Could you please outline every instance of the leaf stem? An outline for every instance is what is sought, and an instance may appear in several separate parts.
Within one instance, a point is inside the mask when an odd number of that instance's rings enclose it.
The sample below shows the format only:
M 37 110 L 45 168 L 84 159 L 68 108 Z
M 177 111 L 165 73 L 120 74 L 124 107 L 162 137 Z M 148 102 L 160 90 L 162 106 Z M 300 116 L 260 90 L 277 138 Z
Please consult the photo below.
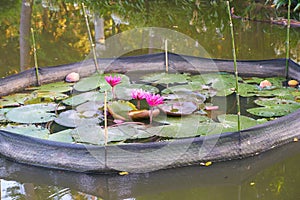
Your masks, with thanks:
M 287 82 L 288 80 L 289 69 L 289 65 L 290 49 L 290 14 L 291 0 L 289 0 L 288 3 L 288 19 L 287 28 L 286 43 L 286 66 L 285 75 Z

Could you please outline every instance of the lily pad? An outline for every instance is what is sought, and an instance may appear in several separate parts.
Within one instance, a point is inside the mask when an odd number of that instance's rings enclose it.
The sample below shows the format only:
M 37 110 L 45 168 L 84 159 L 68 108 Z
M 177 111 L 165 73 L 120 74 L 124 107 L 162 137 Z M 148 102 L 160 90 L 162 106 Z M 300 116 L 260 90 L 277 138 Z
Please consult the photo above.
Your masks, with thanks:
M 187 101 L 193 102 L 198 105 L 204 103 L 206 99 L 206 96 L 202 94 L 197 92 L 183 91 L 177 91 L 176 93 L 167 95 L 163 95 L 164 99 L 169 100 L 174 100 L 184 102 L 189 102 Z
M 55 115 L 55 114 L 51 112 L 56 110 L 57 104 L 52 103 L 50 104 L 39 104 L 27 105 L 20 107 L 14 108 L 8 112 L 7 111 L 6 117 L 8 120 L 13 122 L 20 123 L 46 123 L 46 122 L 54 120 L 56 116 Z
M 247 113 L 248 112 L 254 115 L 262 117 L 278 117 L 286 115 L 291 113 L 299 109 L 300 107 L 299 105 L 295 104 L 288 104 L 284 105 L 285 104 L 281 105 L 273 106 L 259 107 L 247 109 Z
M 72 129 L 67 129 L 56 133 L 50 134 L 48 139 L 54 141 L 69 143 L 75 142 L 74 141 L 72 137 L 71 132 L 74 130 Z
M 72 136 L 77 143 L 85 143 L 97 145 L 104 145 L 105 143 L 105 139 L 104 130 L 99 126 L 93 125 L 89 124 L 91 125 L 87 125 L 78 127 L 72 131 Z
M 62 101 L 62 103 L 67 104 L 65 105 L 75 106 L 75 107 L 86 102 L 91 101 L 103 101 L 104 103 L 104 93 L 92 91 L 93 92 L 87 92 L 76 95 L 73 96 Z M 108 94 L 107 96 L 107 100 L 111 100 L 111 95 Z
M 25 102 L 29 97 L 31 95 L 24 93 L 15 93 L 17 94 L 13 94 L 8 96 L 4 96 L 0 98 L 0 108 L 3 107 L 14 106 L 18 106 L 24 104 L 24 100 Z
M 187 83 L 189 78 L 189 74 L 178 74 L 160 73 L 155 73 L 153 74 L 142 76 L 140 80 L 144 82 L 152 83 L 157 84 L 166 84 L 183 83 Z
M 130 82 L 130 81 L 129 77 L 123 74 L 94 74 L 94 75 L 82 79 L 74 85 L 74 89 L 77 91 L 82 92 L 90 91 L 99 88 L 102 90 L 100 91 L 110 90 L 111 88 L 111 87 L 106 81 L 104 77 L 107 76 L 111 75 L 114 76 L 120 76 L 122 79 L 120 84 L 129 84 Z
M 49 134 L 49 130 L 40 126 L 30 125 L 17 125 L 19 126 L 13 125 L 8 125 L 7 127 L 3 128 L 0 129 L 5 131 L 12 132 L 14 133 L 23 135 L 33 137 L 44 139 L 48 139 Z
M 81 113 L 77 112 L 74 110 L 67 110 L 67 111 L 60 113 L 58 117 L 55 120 L 56 123 L 66 127 L 70 127 L 72 128 L 91 124 L 95 125 L 101 122 L 103 118 L 103 116 L 98 112 L 94 111 L 92 115 L 90 114 Z
M 224 115 L 219 115 L 217 118 L 220 123 L 221 123 L 223 127 L 222 132 L 231 132 L 238 131 L 238 117 L 237 115 L 227 114 L 222 114 Z M 240 115 L 240 120 L 241 130 L 249 128 L 258 124 L 256 120 L 252 118 L 246 116 Z
M 183 102 L 179 101 L 181 102 L 167 102 L 162 105 L 159 106 L 160 109 L 168 115 L 173 116 L 183 116 L 192 114 L 193 112 L 197 110 L 197 106 L 192 102 Z
M 108 110 L 110 113 L 114 118 L 115 119 L 125 120 L 129 120 L 128 112 L 132 110 L 137 110 L 134 104 L 131 103 L 126 101 L 113 101 L 108 104 Z
M 294 104 L 300 106 L 300 103 L 295 102 L 295 101 L 283 99 L 275 98 L 261 98 L 259 99 L 258 99 L 254 101 L 257 105 L 262 106 L 272 106 L 285 105 L 289 105 Z
M 76 111 L 82 113 L 88 111 L 97 111 L 104 106 L 104 105 L 103 101 L 89 101 L 87 102 L 82 104 L 76 107 Z
M 25 89 L 27 90 L 35 90 L 41 92 L 46 92 L 61 93 L 68 92 L 72 90 L 72 84 L 60 81 L 61 82 L 57 82 L 43 85 L 38 87 L 33 87 Z

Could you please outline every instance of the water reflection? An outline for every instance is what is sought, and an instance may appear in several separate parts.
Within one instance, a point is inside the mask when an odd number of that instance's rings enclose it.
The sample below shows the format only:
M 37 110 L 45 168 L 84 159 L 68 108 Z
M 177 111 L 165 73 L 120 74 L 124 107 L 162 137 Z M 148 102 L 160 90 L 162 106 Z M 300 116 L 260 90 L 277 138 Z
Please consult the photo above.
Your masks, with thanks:
M 111 1 L 103 1 L 96 3 L 85 2 L 90 9 L 89 17 L 92 34 L 96 37 L 95 41 L 104 44 L 104 39 L 124 31 L 144 27 L 160 27 L 172 29 L 191 37 L 206 49 L 212 58 L 232 59 L 230 34 L 225 4 L 217 1 L 198 1 L 193 2 L 185 1 L 147 1 L 139 1 L 135 4 L 118 4 Z M 37 53 L 39 66 L 49 66 L 63 64 L 83 60 L 90 51 L 90 46 L 86 26 L 82 12 L 80 1 L 49 1 L 43 0 L 41 3 L 37 2 L 32 6 L 31 27 L 36 31 Z M 258 22 L 235 19 L 234 24 L 238 59 L 265 59 L 285 57 L 285 40 L 286 30 L 284 26 L 272 25 L 268 22 Z M 8 1 L 7 5 L 1 9 L 0 19 L 0 40 L 1 44 L 0 65 L 0 76 L 4 76 L 19 70 L 20 63 L 19 42 L 20 11 L 21 0 L 16 1 Z M 239 0 L 232 3 L 236 14 L 264 21 L 273 17 L 285 15 L 272 8 L 263 6 L 262 2 L 254 3 Z M 291 57 L 299 62 L 300 36 L 299 28 L 292 28 L 291 33 Z M 26 67 L 33 67 L 33 52 L 29 49 L 29 56 L 23 56 L 30 60 Z M 143 51 L 134 53 L 146 53 Z
M 229 199 L 254 199 L 258 198 L 269 199 L 296 199 L 300 193 L 297 188 L 300 184 L 300 173 L 297 169 L 297 165 L 300 161 L 300 147 L 298 143 L 293 143 L 248 159 L 218 163 L 213 163 L 210 167 L 200 166 L 196 166 L 165 170 L 143 174 L 131 174 L 123 176 L 116 174 L 85 174 L 46 169 L 23 165 L 8 161 L 3 158 L 0 159 L 1 164 L 0 173 L 2 179 L 2 199 L 8 195 L 12 198 L 19 199 L 27 198 L 31 196 L 29 199 L 96 199 L 94 197 L 106 199 L 125 199 L 129 198 L 138 199 L 200 199 L 220 199 L 224 200 Z M 10 180 L 17 181 L 12 183 Z

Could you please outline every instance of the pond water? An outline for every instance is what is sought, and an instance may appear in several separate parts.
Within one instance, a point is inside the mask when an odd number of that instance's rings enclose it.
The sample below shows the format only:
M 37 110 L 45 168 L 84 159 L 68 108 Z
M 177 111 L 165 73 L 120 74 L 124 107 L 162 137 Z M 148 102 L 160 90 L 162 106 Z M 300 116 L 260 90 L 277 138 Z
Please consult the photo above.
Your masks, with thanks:
M 219 163 L 214 163 L 209 166 L 198 166 L 167 170 L 144 174 L 114 175 L 105 175 L 79 174 L 31 167 L 21 165 L 1 159 L 0 177 L 2 177 L 1 184 L 1 199 L 170 199 L 295 199 L 299 198 L 300 173 L 297 167 L 300 163 L 300 149 L 298 143 L 293 143 L 249 159 Z M 138 1 L 138 3 L 118 5 L 113 3 L 100 5 L 91 5 L 104 17 L 103 32 L 106 39 L 118 33 L 142 27 L 163 27 L 183 33 L 195 40 L 208 52 L 206 56 L 214 58 L 232 59 L 231 42 L 225 3 L 217 1 L 197 1 L 192 3 L 188 1 Z M 90 52 L 90 45 L 84 17 L 82 13 L 80 4 L 76 4 L 72 1 L 50 1 L 45 0 L 34 3 L 31 24 L 35 32 L 38 66 L 48 66 L 64 64 L 84 60 Z M 252 60 L 279 58 L 285 58 L 285 43 L 286 31 L 285 27 L 264 22 L 258 22 L 238 19 L 234 19 L 235 35 L 238 59 Z M 0 39 L 1 43 L 0 66 L 0 78 L 20 71 L 20 56 L 19 33 L 21 6 L 21 0 L 0 2 Z M 267 20 L 271 17 L 280 16 L 284 17 L 286 13 L 277 11 L 268 6 L 264 6 L 264 1 L 253 3 L 249 1 L 234 1 L 231 5 L 235 7 L 235 14 L 246 16 L 255 19 Z M 290 45 L 291 58 L 300 63 L 300 28 L 291 28 Z M 127 55 L 143 54 L 161 50 L 145 49 L 138 51 L 131 52 Z M 34 66 L 33 50 L 30 50 L 27 66 Z M 92 31 L 94 36 L 93 24 L 91 24 Z

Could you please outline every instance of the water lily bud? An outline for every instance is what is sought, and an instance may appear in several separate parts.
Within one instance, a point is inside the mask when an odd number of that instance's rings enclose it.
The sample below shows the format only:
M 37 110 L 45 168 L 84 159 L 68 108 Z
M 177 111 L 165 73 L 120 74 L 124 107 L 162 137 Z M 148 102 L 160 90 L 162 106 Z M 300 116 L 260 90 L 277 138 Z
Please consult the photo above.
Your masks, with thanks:
M 70 82 L 70 83 L 79 81 L 80 77 L 81 76 L 77 73 L 75 72 L 71 72 L 73 73 L 68 74 L 65 79 L 66 82 Z
M 298 81 L 294 80 L 290 80 L 289 82 L 288 80 L 288 85 L 291 87 L 295 87 L 300 83 Z
M 271 87 L 272 86 L 271 82 L 267 80 L 262 80 L 264 81 L 261 81 L 259 86 L 260 88 Z

